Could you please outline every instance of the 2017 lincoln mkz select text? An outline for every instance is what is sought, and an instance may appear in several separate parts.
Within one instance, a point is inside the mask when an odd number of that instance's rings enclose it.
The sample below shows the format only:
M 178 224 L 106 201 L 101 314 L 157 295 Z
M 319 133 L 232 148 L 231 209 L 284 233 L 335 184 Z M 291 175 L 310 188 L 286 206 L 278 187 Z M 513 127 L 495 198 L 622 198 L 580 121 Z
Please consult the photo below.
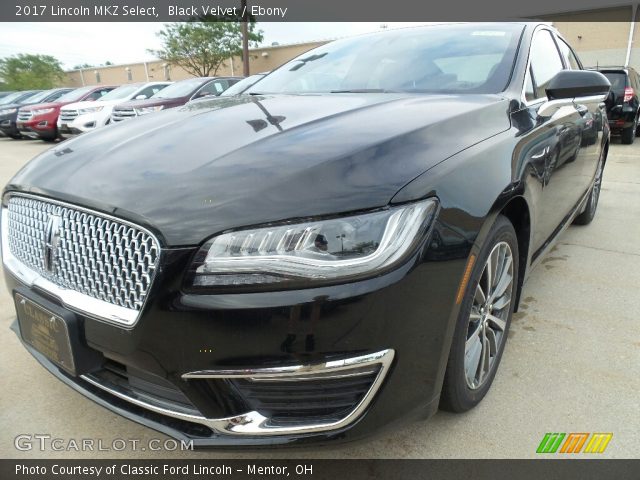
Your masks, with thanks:
M 569 45 L 547 24 L 523 23 L 453 24 L 388 31 L 333 42 L 304 54 L 273 71 L 240 95 L 216 98 L 119 124 L 61 143 L 32 160 L 7 184 L 2 197 L 2 253 L 6 282 L 15 302 L 17 318 L 12 327 L 32 355 L 57 378 L 101 405 L 131 419 L 199 446 L 277 445 L 358 438 L 397 420 L 425 417 L 442 408 L 458 412 L 469 410 L 484 398 L 496 374 L 512 317 L 528 273 L 567 225 L 590 223 L 596 210 L 610 137 L 603 103 L 611 85 L 601 73 L 585 70 Z

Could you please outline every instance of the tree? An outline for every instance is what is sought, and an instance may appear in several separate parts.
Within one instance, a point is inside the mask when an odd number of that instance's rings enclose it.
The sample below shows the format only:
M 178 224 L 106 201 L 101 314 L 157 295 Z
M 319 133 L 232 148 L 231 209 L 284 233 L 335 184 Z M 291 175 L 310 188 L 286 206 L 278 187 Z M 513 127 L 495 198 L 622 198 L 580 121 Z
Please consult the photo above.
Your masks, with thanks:
M 215 75 L 220 67 L 230 58 L 242 54 L 242 42 L 241 23 L 231 17 L 216 17 L 208 16 L 202 17 L 203 21 L 167 24 L 157 35 L 162 39 L 163 48 L 159 50 L 149 50 L 149 52 L 168 63 L 178 65 L 193 76 L 206 76 Z M 254 20 L 248 26 L 248 34 L 249 42 L 253 45 L 257 45 L 263 38 L 261 31 L 256 30 Z
M 64 77 L 64 72 L 59 61 L 54 57 L 47 55 L 17 54 L 17 55 L 0 59 L 0 78 L 3 78 L 6 88 L 10 90 L 47 89 L 57 86 Z
M 76 70 L 93 68 L 94 66 L 94 65 L 86 63 L 82 63 L 84 64 L 79 64 L 74 66 L 73 69 Z

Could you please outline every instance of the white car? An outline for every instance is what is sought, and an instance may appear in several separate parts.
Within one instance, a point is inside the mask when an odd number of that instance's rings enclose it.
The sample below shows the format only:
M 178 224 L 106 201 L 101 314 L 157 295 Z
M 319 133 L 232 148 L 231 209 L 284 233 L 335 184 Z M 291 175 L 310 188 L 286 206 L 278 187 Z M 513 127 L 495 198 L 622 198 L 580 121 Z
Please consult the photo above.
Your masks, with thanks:
M 102 127 L 108 124 L 114 106 L 124 101 L 145 99 L 149 98 L 173 82 L 148 82 L 144 83 L 125 84 L 113 90 L 97 101 L 86 101 L 65 105 L 61 110 L 57 122 L 58 131 L 61 135 L 80 134 Z

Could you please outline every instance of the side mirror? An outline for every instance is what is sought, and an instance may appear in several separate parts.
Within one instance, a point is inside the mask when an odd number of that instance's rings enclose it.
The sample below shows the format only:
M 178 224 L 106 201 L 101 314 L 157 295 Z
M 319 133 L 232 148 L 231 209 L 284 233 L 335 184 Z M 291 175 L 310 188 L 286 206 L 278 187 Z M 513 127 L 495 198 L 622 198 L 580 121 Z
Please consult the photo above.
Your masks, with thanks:
M 607 78 L 597 71 L 577 70 L 563 70 L 557 74 L 550 80 L 548 85 L 545 90 L 547 95 L 548 101 L 541 105 L 538 111 L 538 117 L 550 117 L 563 107 L 572 106 L 575 100 L 582 104 L 589 103 L 600 103 L 604 101 L 609 93 L 611 85 Z
M 547 97 L 551 100 L 566 99 L 571 98 L 593 96 L 608 96 L 611 86 L 609 81 L 604 75 L 597 71 L 581 70 L 563 70 L 554 76 L 550 81 L 546 89 Z
M 147 96 L 143 94 L 139 95 L 134 98 L 137 100 L 143 100 L 147 99 Z

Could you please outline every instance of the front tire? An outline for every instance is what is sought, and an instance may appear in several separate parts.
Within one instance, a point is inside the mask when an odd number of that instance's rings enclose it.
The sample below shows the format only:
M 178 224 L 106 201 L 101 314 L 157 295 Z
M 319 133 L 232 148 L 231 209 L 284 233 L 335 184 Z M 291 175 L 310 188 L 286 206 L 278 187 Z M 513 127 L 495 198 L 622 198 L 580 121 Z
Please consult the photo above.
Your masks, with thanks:
M 454 412 L 465 412 L 476 406 L 486 395 L 492 384 L 504 350 L 515 302 L 518 274 L 518 262 L 519 258 L 517 236 L 512 224 L 506 217 L 499 215 L 496 220 L 487 239 L 480 250 L 463 298 L 451 347 L 440 400 L 440 408 Z
M 622 130 L 621 137 L 621 144 L 633 144 L 636 136 L 636 131 L 638 127 L 638 118 L 636 118 L 632 126 L 629 127 Z
M 573 223 L 577 225 L 588 225 L 594 219 L 597 208 L 601 189 L 604 165 L 604 154 L 602 154 L 598 164 L 595 178 L 584 211 L 574 219 Z
M 42 140 L 49 143 L 54 143 L 60 141 L 62 138 L 57 128 L 57 126 L 51 135 L 41 135 L 40 138 Z

